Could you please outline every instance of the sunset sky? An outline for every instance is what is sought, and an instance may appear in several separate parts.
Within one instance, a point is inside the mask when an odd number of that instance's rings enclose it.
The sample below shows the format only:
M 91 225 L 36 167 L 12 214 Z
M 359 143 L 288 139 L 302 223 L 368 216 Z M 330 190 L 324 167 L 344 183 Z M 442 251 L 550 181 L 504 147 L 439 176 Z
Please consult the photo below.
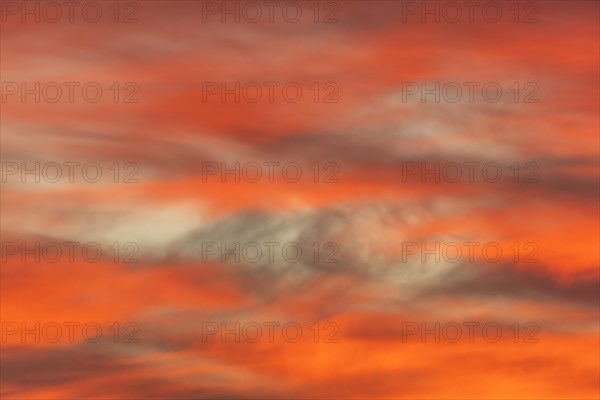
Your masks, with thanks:
M 14 399 L 600 399 L 600 235 L 599 231 L 600 83 L 599 1 L 480 1 L 471 10 L 466 2 L 344 1 L 253 2 L 176 0 L 46 2 L 0 0 L 1 142 L 1 289 L 0 398 Z M 263 256 L 254 262 L 257 243 Z

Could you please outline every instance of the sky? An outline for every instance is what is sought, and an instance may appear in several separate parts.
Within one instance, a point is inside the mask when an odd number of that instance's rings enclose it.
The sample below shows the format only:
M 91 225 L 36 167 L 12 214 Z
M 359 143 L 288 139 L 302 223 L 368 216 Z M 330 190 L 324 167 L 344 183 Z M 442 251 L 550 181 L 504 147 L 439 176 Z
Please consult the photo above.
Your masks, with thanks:
M 599 3 L 595 1 L 424 1 L 304 1 L 256 2 L 173 0 L 47 2 L 0 1 L 1 140 L 0 397 L 10 399 L 596 399 L 600 397 L 599 68 Z

